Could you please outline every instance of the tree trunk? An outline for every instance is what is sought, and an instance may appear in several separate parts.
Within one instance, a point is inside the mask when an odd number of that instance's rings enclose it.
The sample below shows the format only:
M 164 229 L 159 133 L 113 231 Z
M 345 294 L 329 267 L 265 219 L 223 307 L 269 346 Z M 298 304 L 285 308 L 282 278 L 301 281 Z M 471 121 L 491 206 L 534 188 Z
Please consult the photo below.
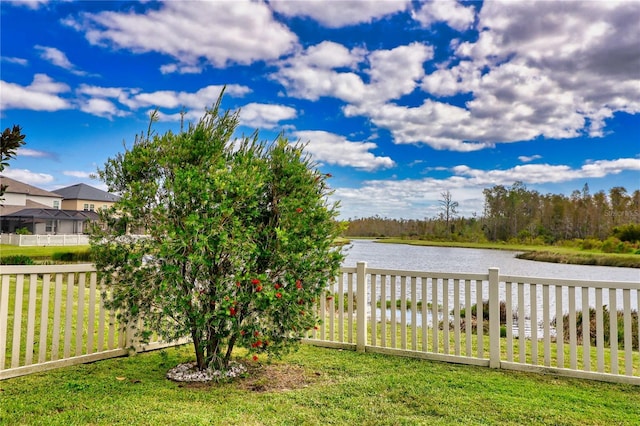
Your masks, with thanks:
M 203 370 L 207 368 L 205 356 L 204 349 L 201 344 L 201 340 L 198 334 L 195 330 L 192 330 L 192 339 L 196 356 L 196 365 L 199 370 Z
M 224 358 L 225 368 L 228 368 L 233 349 L 237 338 L 237 334 L 233 334 L 229 340 L 227 350 Z
M 222 370 L 227 369 L 223 358 L 220 357 L 220 340 L 216 337 L 209 335 L 207 346 L 207 364 L 215 370 Z

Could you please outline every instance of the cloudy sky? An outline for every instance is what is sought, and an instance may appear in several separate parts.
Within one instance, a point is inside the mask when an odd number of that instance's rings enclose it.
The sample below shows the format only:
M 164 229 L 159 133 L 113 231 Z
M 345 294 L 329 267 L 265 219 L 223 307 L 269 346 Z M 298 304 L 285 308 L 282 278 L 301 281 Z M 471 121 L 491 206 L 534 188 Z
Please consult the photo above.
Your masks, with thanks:
M 103 187 L 89 175 L 132 142 L 147 127 L 149 111 L 159 109 L 161 120 L 155 130 L 178 130 L 181 110 L 188 120 L 195 120 L 215 101 L 223 85 L 227 85 L 223 108 L 242 110 L 239 136 L 260 128 L 261 139 L 272 140 L 282 131 L 292 140 L 303 140 L 322 171 L 330 174 L 343 219 L 376 215 L 399 218 L 423 218 L 437 215 L 442 192 L 449 190 L 463 215 L 482 214 L 484 188 L 522 181 L 530 190 L 568 194 L 588 183 L 592 192 L 622 185 L 630 192 L 640 186 L 640 2 L 587 1 L 427 2 L 393 0 L 327 1 L 312 0 L 119 2 L 113 1 L 0 1 L 1 34 L 0 115 L 2 129 L 19 123 L 28 142 L 4 174 L 48 190 L 80 182 Z

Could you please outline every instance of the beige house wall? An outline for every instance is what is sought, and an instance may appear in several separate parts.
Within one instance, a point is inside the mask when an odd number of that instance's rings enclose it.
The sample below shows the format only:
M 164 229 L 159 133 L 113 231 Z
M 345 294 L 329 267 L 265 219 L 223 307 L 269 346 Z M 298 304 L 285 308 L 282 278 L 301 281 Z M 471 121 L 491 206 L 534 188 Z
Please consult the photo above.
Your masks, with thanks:
M 74 210 L 81 211 L 90 210 L 97 211 L 103 208 L 107 208 L 112 206 L 115 204 L 112 202 L 99 201 L 91 200 L 77 200 L 74 199 L 70 200 L 62 200 L 62 209 L 67 210 Z M 85 204 L 87 206 L 85 209 Z

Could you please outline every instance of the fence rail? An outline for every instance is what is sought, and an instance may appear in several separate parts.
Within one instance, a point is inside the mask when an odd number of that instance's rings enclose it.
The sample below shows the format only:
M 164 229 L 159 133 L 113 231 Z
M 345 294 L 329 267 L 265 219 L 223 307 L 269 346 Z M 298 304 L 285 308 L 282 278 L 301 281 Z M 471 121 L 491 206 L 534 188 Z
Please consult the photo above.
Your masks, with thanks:
M 356 267 L 344 267 L 318 303 L 318 313 L 323 322 L 304 342 L 316 345 L 429 359 L 497 368 L 537 372 L 640 385 L 640 365 L 639 328 L 640 282 L 604 282 L 501 275 L 497 268 L 490 268 L 486 273 L 472 274 L 393 270 L 368 267 L 361 261 Z M 104 308 L 101 295 L 102 290 L 93 264 L 74 265 L 2 266 L 0 290 L 0 380 L 47 369 L 104 359 L 184 343 L 155 341 L 145 344 L 139 343 L 129 327 L 117 322 L 115 313 Z

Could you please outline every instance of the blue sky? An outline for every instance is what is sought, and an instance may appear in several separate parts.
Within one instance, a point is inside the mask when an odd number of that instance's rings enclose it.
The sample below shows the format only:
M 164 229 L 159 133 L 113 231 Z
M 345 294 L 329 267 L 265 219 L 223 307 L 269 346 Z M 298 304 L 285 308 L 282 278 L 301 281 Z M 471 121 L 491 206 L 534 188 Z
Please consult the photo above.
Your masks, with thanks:
M 19 123 L 28 142 L 5 172 L 6 176 L 50 190 L 80 182 L 105 188 L 89 175 L 132 142 L 136 134 L 147 128 L 149 112 L 158 107 L 161 119 L 156 131 L 179 130 L 179 112 L 185 111 L 187 120 L 195 120 L 215 101 L 223 84 L 228 86 L 222 107 L 241 110 L 240 136 L 259 128 L 261 139 L 273 140 L 281 130 L 292 140 L 302 139 L 322 171 L 333 175 L 330 182 L 344 219 L 377 215 L 398 218 L 421 218 L 437 216 L 442 191 L 450 191 L 462 215 L 483 214 L 483 188 L 522 181 L 530 190 L 568 194 L 588 184 L 592 193 L 623 185 L 630 193 L 640 186 L 640 2 L 584 1 L 434 2 L 390 1 L 173 1 L 169 2 L 63 1 L 1 1 L 0 117 L 2 129 Z

